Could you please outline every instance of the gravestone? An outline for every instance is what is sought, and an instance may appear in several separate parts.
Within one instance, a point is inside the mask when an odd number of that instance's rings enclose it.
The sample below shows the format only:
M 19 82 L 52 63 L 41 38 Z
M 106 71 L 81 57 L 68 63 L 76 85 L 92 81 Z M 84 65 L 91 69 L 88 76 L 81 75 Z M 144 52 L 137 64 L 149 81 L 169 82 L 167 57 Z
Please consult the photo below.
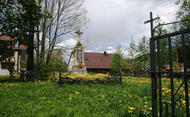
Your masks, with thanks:
M 74 32 L 78 34 L 78 38 L 76 46 L 75 46 L 73 51 L 74 61 L 74 65 L 72 67 L 72 71 L 71 73 L 75 74 L 79 74 L 81 75 L 87 73 L 87 72 L 84 60 L 84 49 L 81 42 L 80 41 L 80 37 L 82 33 L 83 35 L 82 31 L 81 33 L 79 29 L 77 32 Z

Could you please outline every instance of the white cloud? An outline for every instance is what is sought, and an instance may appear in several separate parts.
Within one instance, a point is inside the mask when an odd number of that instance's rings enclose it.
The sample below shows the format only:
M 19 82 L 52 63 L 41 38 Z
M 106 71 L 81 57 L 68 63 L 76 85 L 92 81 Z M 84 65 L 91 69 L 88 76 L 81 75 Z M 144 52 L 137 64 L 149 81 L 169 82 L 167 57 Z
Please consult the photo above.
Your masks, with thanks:
M 109 53 L 115 53 L 116 51 L 117 50 L 110 46 L 106 48 L 106 52 Z
M 77 40 L 71 38 L 67 40 L 65 40 L 61 42 L 56 45 L 57 47 L 70 48 L 74 48 L 75 44 L 76 46 Z
M 132 35 L 134 40 L 137 43 L 143 35 L 144 34 L 148 39 L 150 36 L 150 25 L 146 24 L 143 22 L 149 19 L 149 12 L 152 11 L 155 18 L 158 14 L 159 15 L 162 21 L 167 22 L 174 21 L 175 19 L 175 15 L 177 8 L 178 7 L 174 4 L 176 0 L 121 0 L 86 0 L 86 4 L 85 5 L 88 11 L 88 15 L 90 19 L 89 25 L 88 28 L 85 33 L 87 34 L 87 39 L 89 40 L 89 44 L 87 49 L 97 51 L 104 51 L 108 46 L 116 47 L 120 45 L 125 49 L 128 48 L 131 38 Z

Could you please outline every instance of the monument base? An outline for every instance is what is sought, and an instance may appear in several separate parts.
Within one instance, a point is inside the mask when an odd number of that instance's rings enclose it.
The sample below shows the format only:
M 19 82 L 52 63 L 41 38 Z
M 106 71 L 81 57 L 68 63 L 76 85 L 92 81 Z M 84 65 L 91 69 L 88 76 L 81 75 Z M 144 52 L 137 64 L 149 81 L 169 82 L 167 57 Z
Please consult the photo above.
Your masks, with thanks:
M 86 73 L 87 73 L 86 66 L 82 65 L 84 66 L 79 67 L 78 65 L 74 65 L 72 68 L 72 72 L 70 73 L 74 74 L 78 74 L 82 75 Z

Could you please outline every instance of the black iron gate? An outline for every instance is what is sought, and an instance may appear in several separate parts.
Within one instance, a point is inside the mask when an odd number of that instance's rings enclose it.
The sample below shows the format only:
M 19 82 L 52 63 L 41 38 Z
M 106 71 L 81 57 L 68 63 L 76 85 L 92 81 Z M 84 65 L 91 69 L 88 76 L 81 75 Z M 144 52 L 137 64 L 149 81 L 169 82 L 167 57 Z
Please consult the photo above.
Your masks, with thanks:
M 153 22 L 158 19 L 160 18 L 158 17 L 153 19 L 153 16 L 151 11 L 150 16 L 150 20 L 149 20 L 144 23 L 150 23 L 151 29 L 150 47 L 151 67 L 151 74 L 152 94 L 152 116 L 155 117 L 159 116 L 162 117 L 164 115 L 168 116 L 169 115 L 173 117 L 175 117 L 177 112 L 175 108 L 176 106 L 176 102 L 180 100 L 176 100 L 176 95 L 182 86 L 184 86 L 185 94 L 186 117 L 189 117 L 189 97 L 188 93 L 189 77 L 189 72 L 186 70 L 188 69 L 187 62 L 187 55 L 185 47 L 186 45 L 185 35 L 190 34 L 190 29 L 186 29 L 174 32 L 173 33 L 161 34 L 157 36 L 154 35 L 155 29 L 160 26 L 177 23 L 179 23 L 180 22 L 175 22 L 159 25 L 154 28 L 153 26 Z M 179 73 L 175 73 L 174 70 L 172 54 L 173 49 L 172 48 L 173 45 L 172 40 L 175 36 L 181 37 L 177 39 L 181 41 L 181 49 L 180 49 L 182 53 L 183 71 L 181 69 L 180 73 Z M 169 58 L 169 71 L 164 71 L 161 67 L 160 63 L 161 59 L 160 54 L 160 41 L 164 39 L 167 39 L 167 46 Z M 170 80 L 171 98 L 170 96 L 171 102 L 171 103 L 168 107 L 168 103 L 163 103 L 162 86 L 162 77 L 165 72 L 165 74 L 167 73 Z M 173 87 L 175 86 L 174 79 L 176 75 L 177 74 L 178 79 L 180 78 L 183 80 L 179 87 L 175 88 Z M 163 109 L 165 109 L 165 113 L 164 113 L 163 113 Z

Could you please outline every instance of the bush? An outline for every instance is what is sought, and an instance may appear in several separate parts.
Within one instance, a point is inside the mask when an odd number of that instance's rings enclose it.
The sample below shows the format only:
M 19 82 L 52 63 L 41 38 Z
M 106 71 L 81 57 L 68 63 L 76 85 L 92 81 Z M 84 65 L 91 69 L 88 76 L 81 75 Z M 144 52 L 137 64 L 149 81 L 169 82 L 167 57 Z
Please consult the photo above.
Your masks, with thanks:
M 88 83 L 86 84 L 91 83 L 105 84 L 114 83 L 119 83 L 120 81 L 120 79 L 118 78 L 114 78 L 107 74 L 101 74 L 103 73 L 95 74 L 90 74 L 86 73 L 88 74 L 79 75 L 75 74 L 61 73 L 61 77 L 60 79 L 60 74 L 58 72 L 54 72 L 56 73 L 52 73 L 50 76 L 50 80 L 53 81 L 55 81 L 62 84 L 64 83 L 73 84 Z

